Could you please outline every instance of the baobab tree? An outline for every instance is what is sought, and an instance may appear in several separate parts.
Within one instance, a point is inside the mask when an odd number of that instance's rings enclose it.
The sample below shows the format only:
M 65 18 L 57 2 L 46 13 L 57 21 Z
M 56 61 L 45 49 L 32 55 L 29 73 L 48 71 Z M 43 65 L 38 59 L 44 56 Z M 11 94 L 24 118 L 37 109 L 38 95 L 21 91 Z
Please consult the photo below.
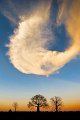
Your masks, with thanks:
M 60 97 L 54 96 L 56 97 L 51 98 L 51 102 L 55 109 L 55 112 L 57 112 L 61 109 L 62 105 L 62 99 Z
M 14 107 L 15 111 L 16 112 L 18 105 L 18 104 L 19 103 L 15 102 L 11 105 Z
M 29 100 L 28 107 L 32 107 L 33 106 L 37 108 L 37 112 L 40 112 L 40 107 L 44 107 L 48 106 L 46 98 L 42 95 L 38 94 L 39 95 L 36 95 L 30 99 L 32 100 L 30 102 Z

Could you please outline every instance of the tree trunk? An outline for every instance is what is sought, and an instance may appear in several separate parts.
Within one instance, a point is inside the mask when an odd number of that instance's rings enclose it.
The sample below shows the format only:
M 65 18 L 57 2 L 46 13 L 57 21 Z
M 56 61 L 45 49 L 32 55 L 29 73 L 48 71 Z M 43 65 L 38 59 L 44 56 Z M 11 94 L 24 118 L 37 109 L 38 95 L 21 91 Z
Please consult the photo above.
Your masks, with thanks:
M 15 113 L 16 111 L 16 106 L 15 108 Z
M 40 112 L 39 108 L 39 104 L 37 104 L 37 112 Z
M 56 112 L 58 112 L 57 100 L 56 103 Z
M 58 112 L 58 109 L 56 104 L 56 112 Z

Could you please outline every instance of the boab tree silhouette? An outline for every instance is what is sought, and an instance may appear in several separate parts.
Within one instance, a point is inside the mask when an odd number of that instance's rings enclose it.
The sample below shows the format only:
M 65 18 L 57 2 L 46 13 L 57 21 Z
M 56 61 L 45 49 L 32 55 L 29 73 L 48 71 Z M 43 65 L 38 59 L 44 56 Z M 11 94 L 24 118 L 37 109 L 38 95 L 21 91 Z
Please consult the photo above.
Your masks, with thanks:
M 37 112 L 40 112 L 40 107 L 44 107 L 48 106 L 46 98 L 42 95 L 38 94 L 39 95 L 36 95 L 30 99 L 32 100 L 30 102 L 29 100 L 28 107 L 32 107 L 33 106 L 37 107 Z
M 55 109 L 55 112 L 59 112 L 60 108 L 61 110 L 62 105 L 62 101 L 61 97 L 60 97 L 54 96 L 56 97 L 51 98 L 51 102 Z
M 18 105 L 18 104 L 19 103 L 15 102 L 11 105 L 14 107 L 15 111 L 16 112 Z

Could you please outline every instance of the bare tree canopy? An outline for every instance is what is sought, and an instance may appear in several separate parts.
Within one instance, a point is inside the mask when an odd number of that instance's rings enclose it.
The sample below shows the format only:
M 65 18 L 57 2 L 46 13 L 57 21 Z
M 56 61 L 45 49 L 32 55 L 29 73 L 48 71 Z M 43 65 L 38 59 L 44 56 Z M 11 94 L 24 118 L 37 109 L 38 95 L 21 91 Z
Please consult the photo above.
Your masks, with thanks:
M 28 107 L 32 107 L 33 106 L 37 107 L 37 112 L 41 111 L 38 109 L 41 107 L 43 107 L 48 106 L 46 98 L 42 95 L 38 94 L 39 95 L 35 95 L 35 96 L 31 98 L 31 100 L 28 105 Z
M 19 103 L 15 102 L 11 105 L 14 107 L 15 111 L 16 112 L 18 105 L 18 104 Z
M 56 112 L 57 112 L 61 109 L 62 105 L 62 101 L 61 97 L 54 96 L 56 97 L 51 98 L 51 102 L 54 107 Z

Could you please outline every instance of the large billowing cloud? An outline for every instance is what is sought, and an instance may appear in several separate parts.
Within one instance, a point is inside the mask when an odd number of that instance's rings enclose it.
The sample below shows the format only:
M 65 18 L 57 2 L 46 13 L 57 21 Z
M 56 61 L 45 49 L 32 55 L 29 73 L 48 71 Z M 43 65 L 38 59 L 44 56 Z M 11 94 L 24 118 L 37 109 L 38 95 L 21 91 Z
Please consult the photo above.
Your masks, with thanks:
M 70 5 L 68 9 L 68 0 L 61 0 L 64 2 L 59 6 L 59 10 L 57 20 L 56 19 L 57 26 L 61 24 L 64 24 L 66 28 L 66 32 L 67 32 L 71 40 L 71 42 L 67 49 L 63 52 L 55 51 L 48 50 L 46 46 L 53 40 L 54 43 L 55 36 L 54 36 L 50 28 L 48 27 L 50 23 L 50 14 L 51 0 L 47 1 L 47 4 L 45 1 L 47 0 L 45 0 L 43 4 L 43 0 L 39 6 L 35 7 L 29 16 L 26 15 L 26 14 L 19 16 L 20 19 L 18 28 L 14 30 L 14 34 L 10 37 L 9 50 L 8 54 L 11 62 L 14 66 L 15 68 L 24 73 L 28 74 L 47 75 L 54 73 L 60 69 L 62 67 L 80 52 L 80 11 L 80 0 L 73 0 L 75 1 L 71 2 L 71 7 Z

